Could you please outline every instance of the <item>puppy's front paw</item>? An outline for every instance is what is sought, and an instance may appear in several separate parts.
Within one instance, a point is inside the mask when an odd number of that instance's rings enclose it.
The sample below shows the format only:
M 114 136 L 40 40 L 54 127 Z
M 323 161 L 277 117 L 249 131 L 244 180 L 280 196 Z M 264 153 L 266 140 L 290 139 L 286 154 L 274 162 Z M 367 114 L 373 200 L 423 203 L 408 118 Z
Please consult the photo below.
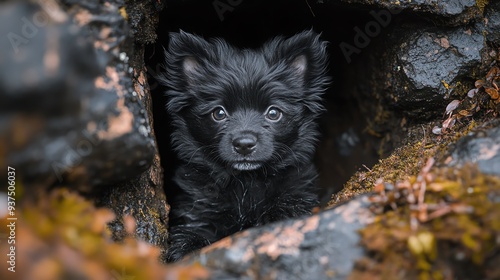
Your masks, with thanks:
M 190 252 L 194 250 L 195 249 L 190 250 L 190 248 L 183 248 L 182 244 L 175 244 L 175 243 L 170 245 L 167 254 L 167 262 L 176 262 L 180 260 L 186 255 Z
M 167 255 L 167 262 L 175 262 L 181 260 L 185 256 L 189 254 L 202 248 L 210 243 L 210 241 L 203 237 L 191 231 L 184 230 L 180 230 L 173 228 L 170 235 L 170 240 Z
M 258 220 L 259 225 L 262 225 L 278 221 L 299 217 L 305 215 L 309 215 L 311 212 L 310 208 L 300 204 L 289 204 L 291 205 L 278 203 L 272 207 L 261 216 L 259 222 Z

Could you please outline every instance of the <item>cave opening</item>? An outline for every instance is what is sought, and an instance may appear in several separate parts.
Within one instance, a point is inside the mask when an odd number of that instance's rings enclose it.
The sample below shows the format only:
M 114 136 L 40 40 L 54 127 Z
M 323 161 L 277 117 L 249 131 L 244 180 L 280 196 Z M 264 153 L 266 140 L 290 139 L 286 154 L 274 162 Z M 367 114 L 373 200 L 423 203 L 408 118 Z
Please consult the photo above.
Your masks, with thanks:
M 214 1 L 171 1 L 162 13 L 157 31 L 158 39 L 156 44 L 148 46 L 145 53 L 153 102 L 154 124 L 162 165 L 165 171 L 165 190 L 168 197 L 175 196 L 176 189 L 172 185 L 171 178 L 178 162 L 170 146 L 170 121 L 165 108 L 167 101 L 164 93 L 165 88 L 158 84 L 154 76 L 161 71 L 164 60 L 163 50 L 168 44 L 168 33 L 181 30 L 208 38 L 220 37 L 239 48 L 255 48 L 272 38 L 279 35 L 289 37 L 301 31 L 311 29 L 322 34 L 322 39 L 329 42 L 329 74 L 333 81 L 324 96 L 327 111 L 320 120 L 321 137 L 317 147 L 315 162 L 320 174 L 319 179 L 322 201 L 327 202 L 331 194 L 341 190 L 344 183 L 358 170 L 368 168 L 377 162 L 379 156 L 377 151 L 380 140 L 367 132 L 367 122 L 360 107 L 359 98 L 353 94 L 351 88 L 357 77 L 352 77 L 352 65 L 363 58 L 355 52 L 347 56 L 340 46 L 342 42 L 352 45 L 356 34 L 355 27 L 363 28 L 369 22 L 374 20 L 369 10 L 363 10 L 334 3 L 312 3 L 305 0 L 281 0 L 269 2 L 262 1 L 232 1 L 216 0 Z M 369 53 L 374 44 L 362 49 L 362 53 Z

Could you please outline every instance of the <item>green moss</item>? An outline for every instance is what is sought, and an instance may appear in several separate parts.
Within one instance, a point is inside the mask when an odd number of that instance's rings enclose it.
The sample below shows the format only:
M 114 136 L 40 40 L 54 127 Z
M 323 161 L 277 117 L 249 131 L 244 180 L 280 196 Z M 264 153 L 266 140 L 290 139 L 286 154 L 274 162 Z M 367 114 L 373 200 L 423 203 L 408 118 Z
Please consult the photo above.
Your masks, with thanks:
M 424 169 L 414 176 L 396 183 L 387 181 L 378 182 L 377 194 L 371 197 L 373 204 L 373 210 L 377 215 L 376 221 L 361 231 L 362 243 L 368 252 L 367 257 L 359 261 L 351 278 L 368 277 L 372 279 L 406 279 L 410 278 L 429 279 L 451 279 L 459 277 L 474 279 L 495 279 L 496 275 L 500 275 L 500 267 L 495 263 L 500 257 L 500 178 L 481 174 L 474 166 L 466 166 L 460 169 L 446 168 L 436 168 L 427 173 Z M 417 200 L 421 192 L 425 193 L 422 201 Z
M 204 279 L 208 277 L 207 270 L 198 265 L 186 267 L 165 266 L 159 262 L 160 249 L 132 237 L 135 230 L 135 220 L 130 216 L 125 216 L 123 224 L 128 235 L 118 243 L 113 240 L 111 232 L 106 224 L 116 217 L 109 209 L 97 208 L 89 201 L 80 196 L 65 189 L 58 189 L 35 200 L 25 202 L 22 209 L 17 212 L 19 216 L 16 231 L 19 242 L 17 249 L 17 261 L 22 270 L 24 279 L 166 279 L 168 274 L 174 279 Z M 9 279 L 6 271 L 0 271 L 0 279 Z M 7 252 L 6 243 L 0 243 L 0 250 Z M 0 219 L 7 221 L 6 217 Z
M 387 181 L 393 181 L 403 180 L 412 174 L 416 174 L 422 166 L 424 158 L 435 157 L 440 162 L 444 162 L 444 158 L 450 146 L 479 127 L 484 129 L 495 125 L 495 118 L 500 115 L 500 104 L 494 104 L 486 93 L 481 90 L 471 98 L 466 96 L 470 87 L 458 82 L 454 93 L 461 99 L 458 107 L 440 121 L 435 121 L 422 125 L 407 128 L 406 144 L 394 150 L 389 157 L 383 159 L 371 169 L 367 171 L 360 171 L 354 174 L 339 193 L 333 195 L 328 205 L 330 207 L 347 200 L 357 195 L 371 191 L 376 181 L 380 179 Z M 434 126 L 443 127 L 446 118 L 453 118 L 455 122 L 454 126 L 449 128 L 442 135 L 436 135 L 432 133 Z M 391 127 L 388 113 L 382 113 L 381 108 L 377 108 L 379 117 L 378 121 L 386 122 L 386 126 Z M 384 148 L 385 142 L 390 142 L 390 132 L 381 142 L 379 154 L 385 154 Z M 377 136 L 381 136 L 370 125 L 368 131 Z M 392 131 L 386 128 L 381 130 Z M 467 112 L 463 116 L 461 112 Z
M 490 0 L 476 0 L 476 5 L 479 9 L 481 13 L 484 13 L 484 10 L 489 1 Z
M 367 171 L 360 171 L 354 174 L 348 182 L 344 186 L 342 191 L 333 195 L 327 207 L 332 207 L 337 204 L 347 200 L 357 195 L 371 191 L 376 181 L 380 178 L 386 181 L 396 181 L 406 179 L 410 174 L 414 174 L 421 168 L 424 159 L 435 154 L 437 150 L 438 146 L 431 144 L 430 145 L 423 142 L 418 142 L 409 144 L 397 149 L 387 158 L 381 160 L 371 169 Z

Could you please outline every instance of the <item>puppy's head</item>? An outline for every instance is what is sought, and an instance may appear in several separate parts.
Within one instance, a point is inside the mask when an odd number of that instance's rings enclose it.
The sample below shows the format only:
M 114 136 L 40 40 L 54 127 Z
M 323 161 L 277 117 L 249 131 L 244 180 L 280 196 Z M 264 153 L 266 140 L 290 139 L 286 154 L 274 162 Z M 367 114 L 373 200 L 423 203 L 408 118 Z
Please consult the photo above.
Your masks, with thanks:
M 325 72 L 327 62 L 326 43 L 320 41 L 319 36 L 311 31 L 305 31 L 287 39 L 277 38 L 266 43 L 260 50 L 237 50 L 218 38 L 207 42 L 204 38 L 182 32 L 171 34 L 167 56 L 166 73 L 161 79 L 169 88 L 168 92 L 169 100 L 167 108 L 172 117 L 175 130 L 172 137 L 174 148 L 182 159 L 188 162 L 206 165 L 218 165 L 242 171 L 256 170 L 263 167 L 278 169 L 291 165 L 299 165 L 309 162 L 314 151 L 314 143 L 318 134 L 314 121 L 322 111 L 321 96 L 328 82 Z

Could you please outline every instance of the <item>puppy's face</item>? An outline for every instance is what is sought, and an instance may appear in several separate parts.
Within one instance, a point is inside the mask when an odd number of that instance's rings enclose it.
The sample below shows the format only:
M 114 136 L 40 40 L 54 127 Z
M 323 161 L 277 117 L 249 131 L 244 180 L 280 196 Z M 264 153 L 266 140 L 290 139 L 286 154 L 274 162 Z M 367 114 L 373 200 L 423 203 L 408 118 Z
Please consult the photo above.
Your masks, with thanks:
M 172 138 L 175 148 L 183 160 L 204 164 L 215 164 L 241 171 L 255 170 L 264 167 L 277 169 L 292 165 L 298 165 L 309 161 L 312 155 L 317 132 L 314 120 L 321 111 L 320 96 L 327 81 L 324 75 L 326 61 L 325 44 L 320 42 L 317 35 L 311 32 L 304 32 L 286 40 L 279 38 L 269 42 L 259 50 L 237 50 L 219 40 L 208 42 L 199 37 L 185 33 L 173 34 L 167 56 L 167 74 L 163 81 L 170 87 L 168 109 L 173 117 L 175 131 Z

